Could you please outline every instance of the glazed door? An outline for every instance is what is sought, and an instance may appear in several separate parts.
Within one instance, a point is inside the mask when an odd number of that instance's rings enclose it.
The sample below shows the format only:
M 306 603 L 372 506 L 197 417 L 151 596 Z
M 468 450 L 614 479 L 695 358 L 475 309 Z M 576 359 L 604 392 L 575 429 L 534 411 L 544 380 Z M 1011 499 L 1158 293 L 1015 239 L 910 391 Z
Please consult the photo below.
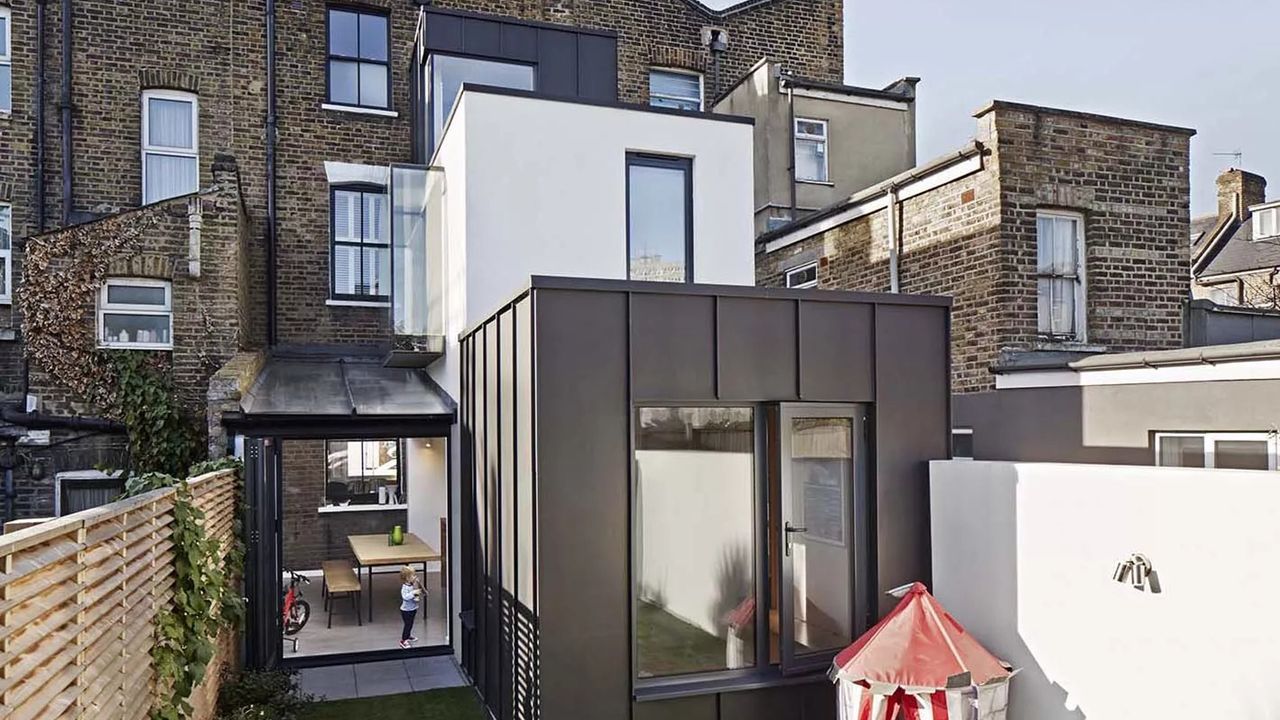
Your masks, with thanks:
M 246 502 L 245 526 L 247 533 L 245 573 L 247 652 L 246 664 L 252 668 L 275 668 L 280 664 L 282 628 L 280 566 L 278 443 L 271 438 L 245 438 L 244 463 Z

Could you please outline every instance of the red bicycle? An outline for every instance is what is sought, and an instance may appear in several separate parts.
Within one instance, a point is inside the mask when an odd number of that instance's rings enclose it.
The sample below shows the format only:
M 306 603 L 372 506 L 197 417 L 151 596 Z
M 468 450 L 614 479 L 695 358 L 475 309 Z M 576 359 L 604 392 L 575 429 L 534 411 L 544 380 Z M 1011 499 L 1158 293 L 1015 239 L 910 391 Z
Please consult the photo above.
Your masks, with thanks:
M 305 627 L 310 615 L 310 605 L 302 596 L 301 584 L 311 584 L 309 579 L 291 570 L 287 570 L 291 577 L 289 585 L 284 594 L 283 607 L 284 635 L 289 636 L 295 635 Z

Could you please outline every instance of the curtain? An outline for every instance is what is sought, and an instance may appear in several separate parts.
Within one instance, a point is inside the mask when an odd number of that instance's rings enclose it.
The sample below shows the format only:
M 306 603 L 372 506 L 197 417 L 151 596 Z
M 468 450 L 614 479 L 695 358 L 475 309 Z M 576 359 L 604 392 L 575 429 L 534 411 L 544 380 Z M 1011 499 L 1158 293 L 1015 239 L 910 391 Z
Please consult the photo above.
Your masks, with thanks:
M 150 98 L 148 109 L 148 142 L 149 146 L 189 149 L 195 149 L 194 143 L 192 115 L 194 108 L 194 103 L 187 101 L 158 98 Z
M 194 192 L 198 189 L 197 162 L 196 157 L 167 155 L 155 153 L 147 153 L 145 158 L 146 168 L 146 175 L 144 203 L 150 203 Z

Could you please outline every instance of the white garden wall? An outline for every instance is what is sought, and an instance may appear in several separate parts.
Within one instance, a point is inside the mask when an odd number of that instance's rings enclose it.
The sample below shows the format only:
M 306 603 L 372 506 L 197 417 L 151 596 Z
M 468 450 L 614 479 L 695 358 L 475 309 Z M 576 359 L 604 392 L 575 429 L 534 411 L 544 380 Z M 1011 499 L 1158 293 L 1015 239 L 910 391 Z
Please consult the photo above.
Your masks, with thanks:
M 1257 720 L 1280 719 L 1280 480 L 1280 473 L 1118 466 L 942 461 L 931 464 L 933 590 L 941 602 L 990 650 L 1023 670 L 1013 681 L 1010 720 L 1112 720 L 1234 718 Z M 1163 592 L 1140 592 L 1111 580 L 1116 563 L 1137 551 L 1150 557 Z

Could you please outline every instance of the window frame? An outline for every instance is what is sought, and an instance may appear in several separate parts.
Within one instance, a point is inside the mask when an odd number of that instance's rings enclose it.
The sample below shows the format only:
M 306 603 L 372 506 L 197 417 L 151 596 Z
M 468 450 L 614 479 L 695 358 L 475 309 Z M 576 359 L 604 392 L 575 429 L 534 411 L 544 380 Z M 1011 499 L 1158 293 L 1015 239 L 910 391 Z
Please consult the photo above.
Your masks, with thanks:
M 329 258 L 330 300 L 339 303 L 371 303 L 380 307 L 391 303 L 394 280 L 394 242 L 392 237 L 391 196 L 389 187 L 371 183 L 349 182 L 330 184 L 329 189 L 330 221 L 329 226 Z M 338 191 L 351 192 L 359 192 L 363 198 L 364 194 L 379 194 L 384 195 L 387 212 L 386 245 L 366 242 L 363 235 L 363 221 L 361 225 L 361 241 L 357 243 L 346 241 L 338 241 L 336 237 L 336 195 Z M 336 276 L 336 249 L 338 245 L 360 248 L 383 248 L 388 252 L 389 260 L 386 292 L 381 294 L 337 293 Z M 360 252 L 360 278 L 364 279 L 364 252 Z M 363 213 L 363 199 L 361 199 L 361 213 Z
M 12 9 L 8 6 L 0 6 L 0 19 L 5 19 L 3 37 L 5 52 L 0 54 L 0 66 L 9 66 L 10 78 L 10 93 L 7 99 L 8 107 L 0 106 L 0 116 L 9 116 L 12 112 L 13 106 L 12 79 L 13 75 L 12 64 L 13 54 Z
M 796 266 L 785 271 L 785 287 L 789 289 L 810 289 L 818 287 L 817 271 L 819 263 L 816 260 Z M 792 277 L 810 269 L 814 269 L 814 276 L 813 280 L 793 285 L 792 282 Z
M 667 110 L 674 110 L 682 112 L 706 112 L 706 98 L 705 75 L 699 71 L 674 67 L 658 66 L 650 66 L 648 75 L 649 87 L 647 106 Z M 654 74 L 693 76 L 698 79 L 698 107 L 695 111 L 682 108 L 670 108 L 652 105 L 652 100 L 656 98 L 677 102 L 688 102 L 689 98 L 661 93 L 653 93 L 652 82 Z
M 1069 342 L 1084 343 L 1088 342 L 1087 321 L 1087 296 L 1086 217 L 1082 212 L 1068 210 L 1039 208 L 1035 215 L 1035 242 L 1036 264 L 1033 276 L 1036 282 L 1037 310 L 1037 335 L 1055 342 Z M 1039 269 L 1039 256 L 1040 248 L 1039 221 L 1042 217 L 1047 218 L 1071 220 L 1075 222 L 1076 265 L 1074 275 L 1061 275 L 1053 273 L 1042 273 Z M 1074 332 L 1070 334 L 1057 334 L 1043 330 L 1040 326 L 1039 319 L 1040 305 L 1038 284 L 1043 279 L 1073 279 L 1075 291 L 1073 314 Z
M 822 151 L 822 178 L 801 177 L 799 173 L 799 166 L 796 162 L 793 172 L 793 179 L 798 183 L 831 184 L 830 177 L 829 150 L 830 146 L 829 121 L 824 119 L 801 117 L 795 117 L 793 124 L 793 143 L 796 149 L 795 153 L 798 157 L 798 146 L 801 141 L 821 143 Z M 800 128 L 801 122 L 818 124 L 822 126 L 822 135 L 820 136 L 810 133 L 801 133 Z
M 118 470 L 113 472 L 91 471 L 96 474 L 91 475 L 84 471 L 55 472 L 54 479 L 55 488 L 54 499 L 54 516 L 60 518 L 72 514 L 65 512 L 68 491 L 79 489 L 118 489 L 118 495 L 123 495 L 125 491 L 125 481 Z
M 1205 469 L 1223 469 L 1216 467 L 1216 444 L 1220 441 L 1266 442 L 1268 450 L 1268 470 L 1275 471 L 1280 468 L 1280 440 L 1275 432 L 1259 431 L 1226 432 L 1208 431 L 1202 432 L 1192 431 L 1172 431 L 1168 432 L 1156 432 L 1152 443 L 1154 452 L 1154 465 L 1158 467 L 1188 467 L 1176 465 L 1161 465 L 1161 441 L 1167 438 L 1202 438 L 1204 445 Z
M 0 201 L 0 218 L 7 218 L 7 226 L 0 221 L 0 227 L 4 227 L 9 236 L 8 247 L 0 247 L 0 259 L 4 260 L 5 268 L 2 278 L 4 283 L 4 292 L 0 294 L 0 305 L 7 304 L 12 304 L 13 294 L 12 278 L 13 274 L 13 207 L 11 203 Z
M 153 278 L 114 277 L 106 279 L 99 290 L 97 309 L 97 347 L 105 349 L 134 349 L 171 351 L 174 347 L 173 310 L 173 290 L 171 281 Z M 167 317 L 169 342 L 161 343 L 125 342 L 105 339 L 105 318 L 106 314 L 143 316 L 150 317 Z M 113 304 L 108 301 L 108 290 L 112 285 L 134 287 L 162 287 L 165 291 L 165 302 L 163 306 L 132 304 Z
M 199 190 L 200 167 L 199 150 L 200 146 L 199 99 L 198 95 L 190 92 L 166 89 L 148 89 L 141 92 L 141 149 L 142 205 L 156 203 L 190 194 Z M 192 148 L 183 148 L 150 144 L 150 102 L 155 99 L 189 103 L 192 109 L 191 116 Z M 195 188 L 188 192 L 148 201 L 147 158 L 151 155 L 185 158 L 191 159 L 195 165 Z
M 474 61 L 492 64 L 529 68 L 532 92 L 537 92 L 539 85 L 538 63 L 528 61 L 472 55 L 454 52 L 431 51 L 427 56 L 423 64 L 422 88 L 426 96 L 422 105 L 426 108 L 424 128 L 426 136 L 428 157 L 433 156 L 453 114 L 457 98 L 436 97 L 436 83 L 438 60 L 443 59 L 451 60 Z M 448 101 L 453 102 L 448 113 L 443 112 L 441 104 Z M 438 118 L 440 127 L 435 127 Z
M 625 259 L 628 280 L 632 280 L 631 275 L 632 243 L 631 223 L 632 203 L 631 170 L 632 166 L 639 166 L 681 170 L 685 176 L 685 269 L 683 284 L 694 283 L 694 217 L 693 158 L 638 152 L 627 152 L 625 158 L 625 214 L 626 234 Z
M 1280 238 L 1280 206 L 1270 206 L 1256 209 L 1252 211 L 1252 239 L 1256 241 Z M 1265 218 L 1270 218 L 1271 231 L 1267 233 L 1263 227 Z
M 778 662 L 771 662 L 770 613 L 776 609 L 783 624 L 782 607 L 771 608 L 770 585 L 773 561 L 778 561 L 780 594 L 791 590 L 781 556 L 785 542 L 782 523 L 786 518 L 779 509 L 776 548 L 770 539 L 770 522 L 774 509 L 769 506 L 771 473 L 776 473 L 780 492 L 785 492 L 782 475 L 782 435 L 789 417 L 850 417 L 854 419 L 853 445 L 855 458 L 854 485 L 846 503 L 852 502 L 849 531 L 851 575 L 855 584 L 850 596 L 854 638 L 874 624 L 874 578 L 869 575 L 871 558 L 875 556 L 875 542 L 868 519 L 869 479 L 874 477 L 875 465 L 866 433 L 871 419 L 872 405 L 864 403 L 707 400 L 646 400 L 630 402 L 628 449 L 631 462 L 628 474 L 629 518 L 627 530 L 630 564 L 629 574 L 631 686 L 633 699 L 648 700 L 739 689 L 772 686 L 793 682 L 797 678 L 818 677 L 830 664 L 830 657 L 808 656 L 789 666 L 784 648 L 780 646 Z M 638 677 L 638 633 L 635 608 L 640 596 L 639 575 L 636 571 L 641 544 L 635 519 L 639 516 L 639 492 L 634 472 L 639 410 L 652 408 L 750 408 L 753 413 L 753 526 L 756 544 L 752 549 L 756 606 L 755 655 L 752 667 L 647 678 Z M 778 642 L 784 642 L 780 625 Z M 860 587 L 866 579 L 872 587 Z
M 397 505 L 407 505 L 404 459 L 405 438 L 395 437 L 351 437 L 347 438 L 325 438 L 324 445 L 325 476 L 320 511 L 333 507 L 385 510 Z M 358 443 L 362 445 L 372 443 L 396 443 L 396 486 L 399 497 L 397 503 L 382 505 L 376 502 L 377 492 L 361 494 L 374 495 L 374 503 L 351 503 L 348 499 L 348 505 L 340 506 L 328 496 L 328 487 L 330 483 L 328 463 L 330 455 L 330 445 L 335 443 Z M 370 476 L 365 474 L 362 462 L 361 479 L 380 476 Z
M 974 428 L 953 427 L 951 430 L 951 459 L 961 461 L 971 461 L 975 460 L 976 450 L 971 449 L 971 455 L 957 455 L 955 452 L 955 436 L 960 435 L 967 435 L 971 438 L 970 442 L 972 447 L 974 432 Z
M 390 12 L 372 7 L 339 3 L 325 4 L 325 41 L 326 45 L 325 66 L 326 89 L 324 103 L 339 108 L 353 108 L 382 111 L 393 111 L 393 96 L 392 51 L 391 29 L 392 25 Z M 380 17 L 386 21 L 386 40 L 387 56 L 386 60 L 373 60 L 360 57 L 359 38 L 359 18 L 357 18 L 357 54 L 353 56 L 334 54 L 332 50 L 332 16 L 333 12 L 341 12 Z M 363 104 L 360 91 L 359 64 L 375 64 L 384 66 L 386 70 L 386 102 L 385 106 Z M 357 64 L 356 98 L 358 103 L 345 103 L 333 99 L 333 81 L 332 66 L 334 61 L 349 62 Z

